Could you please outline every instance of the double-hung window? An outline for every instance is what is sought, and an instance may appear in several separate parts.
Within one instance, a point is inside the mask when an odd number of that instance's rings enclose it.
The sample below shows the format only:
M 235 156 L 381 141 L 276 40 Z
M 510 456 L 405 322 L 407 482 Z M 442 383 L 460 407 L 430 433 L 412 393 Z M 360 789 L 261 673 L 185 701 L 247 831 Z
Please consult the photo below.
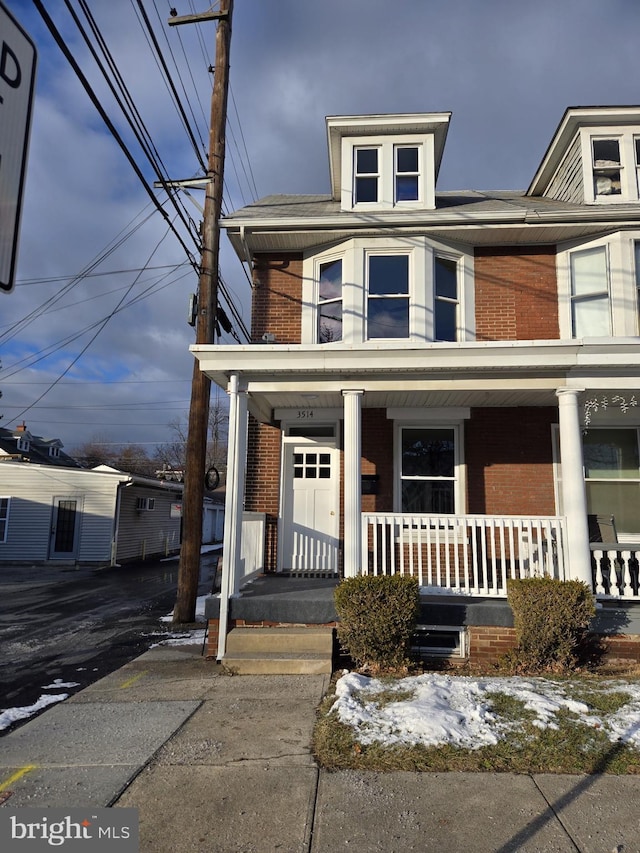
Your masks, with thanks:
M 342 259 L 337 259 L 319 265 L 318 296 L 318 325 L 317 338 L 319 343 L 328 343 L 342 340 Z
M 9 497 L 0 497 L 0 543 L 4 543 L 7 541 L 8 521 L 9 517 L 10 499 Z
M 434 264 L 434 337 L 436 341 L 456 341 L 458 337 L 458 327 L 459 323 L 458 316 L 459 299 L 458 292 L 458 261 L 436 256 Z
M 394 338 L 409 338 L 409 316 L 410 274 L 409 254 L 367 254 L 367 339 Z
M 571 312 L 573 337 L 606 336 L 611 335 L 611 319 L 608 278 L 607 250 L 605 246 L 571 253 Z
M 394 152 L 395 160 L 394 176 L 395 180 L 395 202 L 417 201 L 419 197 L 419 182 L 420 178 L 419 157 L 420 150 L 418 146 L 397 145 Z
M 593 176 L 595 197 L 622 195 L 622 164 L 620 150 L 620 141 L 616 138 L 597 138 L 592 138 Z
M 376 147 L 359 147 L 354 150 L 355 161 L 354 166 L 354 203 L 377 203 L 379 199 L 380 162 L 380 149 Z
M 626 533 L 636 534 L 640 533 L 640 458 L 639 431 L 637 427 L 629 428 L 589 428 L 583 437 L 584 465 L 588 507 L 589 513 L 614 516 L 617 529 Z
M 451 427 L 434 427 L 413 426 L 400 428 L 400 491 L 401 511 L 407 513 L 449 514 L 455 512 L 457 482 L 456 449 L 456 436 L 455 429 Z

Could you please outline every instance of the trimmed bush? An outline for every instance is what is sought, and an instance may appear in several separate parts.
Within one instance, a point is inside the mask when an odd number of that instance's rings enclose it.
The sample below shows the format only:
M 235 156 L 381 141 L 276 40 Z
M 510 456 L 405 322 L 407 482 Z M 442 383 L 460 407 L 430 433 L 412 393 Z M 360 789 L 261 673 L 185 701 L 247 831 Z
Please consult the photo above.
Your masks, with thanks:
M 508 600 L 513 610 L 517 644 L 515 655 L 517 667 L 528 671 L 565 670 L 575 668 L 579 650 L 595 612 L 595 605 L 592 593 L 587 585 L 579 581 L 562 581 L 547 577 L 507 580 Z
M 335 603 L 340 622 L 337 628 L 337 633 L 341 646 L 361 669 L 378 672 L 396 670 L 407 667 L 410 662 L 410 642 L 418 618 L 420 602 L 418 581 L 415 577 L 395 576 L 360 576 L 343 580 L 335 590 Z

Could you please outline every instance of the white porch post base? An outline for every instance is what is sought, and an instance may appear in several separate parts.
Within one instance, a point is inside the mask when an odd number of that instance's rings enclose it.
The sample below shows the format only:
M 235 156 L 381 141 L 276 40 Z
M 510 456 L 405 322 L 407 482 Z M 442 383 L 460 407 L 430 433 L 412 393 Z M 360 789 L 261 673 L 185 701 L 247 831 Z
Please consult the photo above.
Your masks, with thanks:
M 229 389 L 229 428 L 227 458 L 227 479 L 226 486 L 221 585 L 217 659 L 222 660 L 226 650 L 226 638 L 228 623 L 228 614 L 229 598 L 238 591 L 238 583 L 244 495 L 246 452 L 246 438 L 248 401 L 246 392 L 239 389 L 238 374 L 232 374 Z
M 557 390 L 559 410 L 559 431 L 561 456 L 563 509 L 566 519 L 569 578 L 583 581 L 592 589 L 591 560 L 587 513 L 587 505 L 583 466 L 583 456 L 578 401 L 579 389 L 563 388 Z
M 344 544 L 343 565 L 345 578 L 357 576 L 361 570 L 361 444 L 361 404 L 364 390 L 343 390 L 344 406 Z

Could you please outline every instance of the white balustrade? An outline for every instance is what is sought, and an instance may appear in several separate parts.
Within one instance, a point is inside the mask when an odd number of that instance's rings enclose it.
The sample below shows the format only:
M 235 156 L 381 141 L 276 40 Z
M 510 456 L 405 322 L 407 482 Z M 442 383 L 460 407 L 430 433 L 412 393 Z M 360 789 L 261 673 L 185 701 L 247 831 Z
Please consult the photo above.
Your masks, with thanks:
M 639 578 L 640 546 L 633 547 L 620 543 L 613 544 L 597 543 L 592 543 L 591 547 L 592 559 L 592 567 L 594 575 L 594 589 L 597 596 L 611 596 L 626 599 L 638 599 L 640 583 Z
M 565 579 L 565 548 L 566 536 L 563 518 L 542 516 L 429 515 L 398 513 L 363 513 L 362 559 L 364 572 L 375 575 L 405 574 L 417 577 L 421 587 L 495 597 L 506 597 L 506 578 L 545 576 Z

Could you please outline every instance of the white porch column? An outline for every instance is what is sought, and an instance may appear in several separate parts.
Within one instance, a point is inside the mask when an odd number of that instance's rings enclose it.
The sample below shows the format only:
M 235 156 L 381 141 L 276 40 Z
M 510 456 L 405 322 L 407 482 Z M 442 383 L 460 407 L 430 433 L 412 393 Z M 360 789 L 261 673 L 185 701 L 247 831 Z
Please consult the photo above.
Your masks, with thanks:
M 578 402 L 580 389 L 562 388 L 557 390 L 559 409 L 559 427 L 563 508 L 566 517 L 567 535 L 567 549 L 569 557 L 569 571 L 571 579 L 583 580 L 592 589 L 591 558 L 589 543 L 586 491 L 584 482 L 583 455 Z
M 344 577 L 354 577 L 360 573 L 361 567 L 361 404 L 364 390 L 343 390 L 344 406 L 344 569 Z
M 247 391 L 239 389 L 239 375 L 235 373 L 231 375 L 229 387 L 229 419 L 225 508 L 218 642 L 217 660 L 222 660 L 226 649 L 226 638 L 228 623 L 229 598 L 238 591 L 238 580 L 240 571 L 242 520 L 244 501 L 247 431 Z

